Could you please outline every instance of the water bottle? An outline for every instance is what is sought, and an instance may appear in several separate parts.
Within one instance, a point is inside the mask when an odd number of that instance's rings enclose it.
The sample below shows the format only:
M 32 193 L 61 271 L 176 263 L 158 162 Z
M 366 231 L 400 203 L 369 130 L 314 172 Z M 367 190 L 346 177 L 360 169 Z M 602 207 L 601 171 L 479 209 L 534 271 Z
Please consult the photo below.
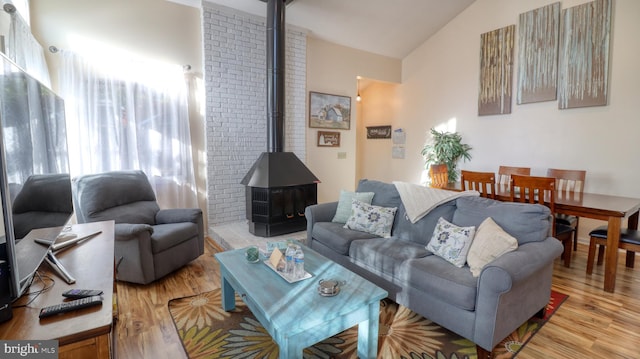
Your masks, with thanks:
M 294 278 L 296 279 L 300 279 L 304 277 L 305 276 L 304 261 L 304 254 L 300 246 L 297 246 L 294 259 L 295 266 L 294 273 Z
M 284 270 L 285 275 L 289 277 L 293 277 L 294 271 L 294 258 L 296 250 L 296 246 L 292 243 L 289 243 L 285 252 L 285 272 Z

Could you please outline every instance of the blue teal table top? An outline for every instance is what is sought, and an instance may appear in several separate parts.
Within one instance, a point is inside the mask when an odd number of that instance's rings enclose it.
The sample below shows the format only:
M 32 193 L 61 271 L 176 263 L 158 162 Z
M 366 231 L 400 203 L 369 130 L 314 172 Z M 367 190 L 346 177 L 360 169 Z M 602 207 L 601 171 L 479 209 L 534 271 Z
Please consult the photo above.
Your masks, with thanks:
M 298 341 L 304 338 L 300 344 L 304 348 L 361 322 L 366 322 L 370 318 L 376 318 L 371 330 L 375 332 L 375 338 L 371 338 L 373 346 L 377 340 L 377 318 L 379 307 L 379 301 L 387 296 L 387 292 L 374 284 L 303 245 L 305 256 L 305 270 L 312 274 L 311 278 L 293 283 L 289 283 L 270 268 L 262 261 L 267 259 L 263 258 L 257 263 L 250 263 L 245 260 L 245 249 L 238 249 L 214 254 L 220 263 L 223 280 L 223 291 L 234 291 L 241 295 L 253 313 L 278 343 L 294 338 Z M 337 295 L 330 297 L 321 296 L 317 291 L 320 279 L 334 279 L 346 282 Z M 235 305 L 231 298 L 232 306 L 228 310 Z

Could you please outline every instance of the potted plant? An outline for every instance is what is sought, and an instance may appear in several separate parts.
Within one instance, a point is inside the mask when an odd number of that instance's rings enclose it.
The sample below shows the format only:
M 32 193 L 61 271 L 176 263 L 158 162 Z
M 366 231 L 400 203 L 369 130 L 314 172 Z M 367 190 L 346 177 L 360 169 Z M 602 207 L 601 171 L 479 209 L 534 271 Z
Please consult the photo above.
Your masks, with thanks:
M 429 169 L 429 166 L 433 164 L 446 164 L 448 168 L 448 179 L 450 183 L 456 182 L 458 179 L 457 164 L 460 159 L 471 160 L 470 150 L 473 148 L 467 144 L 462 143 L 462 138 L 460 134 L 456 132 L 452 132 L 438 131 L 433 128 L 429 131 L 433 139 L 425 144 L 421 152 L 425 162 L 425 169 Z

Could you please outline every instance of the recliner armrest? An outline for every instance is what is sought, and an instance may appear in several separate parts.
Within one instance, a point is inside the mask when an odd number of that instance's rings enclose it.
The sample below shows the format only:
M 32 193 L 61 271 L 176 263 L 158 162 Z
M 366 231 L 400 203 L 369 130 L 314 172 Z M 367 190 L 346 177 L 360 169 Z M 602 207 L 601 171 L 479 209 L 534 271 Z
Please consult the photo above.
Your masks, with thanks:
M 129 240 L 137 237 L 144 232 L 148 232 L 149 236 L 154 232 L 153 227 L 147 224 L 136 224 L 120 223 L 116 223 L 114 230 L 114 236 L 116 241 Z
M 179 209 L 162 209 L 156 213 L 156 224 L 162 224 L 188 222 L 197 223 L 202 220 L 202 210 L 198 208 L 183 208 Z

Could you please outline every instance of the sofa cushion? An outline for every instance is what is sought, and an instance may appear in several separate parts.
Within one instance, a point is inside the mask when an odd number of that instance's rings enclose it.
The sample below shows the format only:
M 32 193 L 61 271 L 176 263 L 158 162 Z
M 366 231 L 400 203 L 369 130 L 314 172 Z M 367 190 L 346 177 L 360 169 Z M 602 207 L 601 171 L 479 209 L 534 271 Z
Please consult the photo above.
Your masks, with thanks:
M 490 262 L 502 255 L 517 249 L 518 245 L 517 239 L 507 233 L 489 217 L 483 221 L 477 230 L 475 236 L 468 253 L 467 261 L 473 276 L 478 278 L 483 267 Z
M 343 224 L 332 222 L 318 222 L 314 224 L 312 231 L 312 238 L 338 253 L 342 255 L 347 255 L 351 244 L 353 240 L 375 238 L 377 237 L 369 233 L 351 230 L 343 228 Z
M 352 261 L 370 271 L 379 275 L 391 277 L 398 279 L 405 277 L 401 272 L 403 262 L 409 259 L 419 258 L 431 255 L 423 246 L 409 242 L 394 239 L 372 238 L 374 239 L 354 240 L 349 251 L 349 255 Z
M 486 218 L 490 217 L 502 228 L 508 233 L 517 239 L 519 245 L 530 242 L 541 241 L 547 238 L 550 234 L 551 223 L 550 218 L 550 211 L 548 207 L 537 204 L 503 202 L 481 197 L 461 197 L 456 200 L 457 208 L 454 213 L 452 223 L 461 226 L 479 226 Z
M 454 211 L 456 210 L 456 201 L 452 200 L 441 205 L 433 209 L 425 216 L 415 223 L 411 223 L 407 215 L 404 206 L 400 206 L 396 214 L 396 218 L 394 226 L 392 230 L 393 237 L 403 240 L 410 241 L 425 246 L 427 245 L 435 228 L 437 221 L 441 217 L 450 222 L 452 221 Z
M 373 205 L 385 207 L 398 207 L 402 204 L 400 196 L 395 186 L 395 185 L 374 180 L 360 179 L 357 189 L 357 192 L 374 192 L 375 194 L 371 202 Z
M 475 309 L 477 286 L 478 279 L 473 277 L 468 267 L 457 268 L 445 260 L 435 255 L 420 258 L 407 260 L 399 272 L 403 274 L 402 280 L 410 286 L 462 309 L 471 311 Z
M 198 236 L 198 227 L 195 223 L 189 222 L 181 222 L 179 223 L 153 225 L 153 233 L 151 236 L 152 253 L 159 253 L 186 241 Z
M 386 238 L 391 237 L 391 231 L 397 207 L 383 207 L 371 205 L 354 199 L 352 205 L 351 215 L 343 227 L 346 228 L 369 233 Z
M 400 209 L 403 205 L 399 193 L 394 184 L 373 180 L 362 179 L 359 182 L 357 189 L 358 192 L 374 192 L 375 194 L 371 203 L 373 205 L 385 207 L 396 207 Z M 395 217 L 391 235 L 395 237 L 395 229 L 400 221 L 400 217 L 396 215 Z
M 355 199 L 365 203 L 370 204 L 375 193 L 373 192 L 354 192 L 342 190 L 339 199 L 337 207 L 336 212 L 331 222 L 346 223 L 351 214 L 352 204 L 352 200 Z
M 441 257 L 456 266 L 461 267 L 465 265 L 468 252 L 475 235 L 475 226 L 464 227 L 460 227 L 450 223 L 442 218 L 439 218 L 430 241 L 426 247 L 426 249 Z

